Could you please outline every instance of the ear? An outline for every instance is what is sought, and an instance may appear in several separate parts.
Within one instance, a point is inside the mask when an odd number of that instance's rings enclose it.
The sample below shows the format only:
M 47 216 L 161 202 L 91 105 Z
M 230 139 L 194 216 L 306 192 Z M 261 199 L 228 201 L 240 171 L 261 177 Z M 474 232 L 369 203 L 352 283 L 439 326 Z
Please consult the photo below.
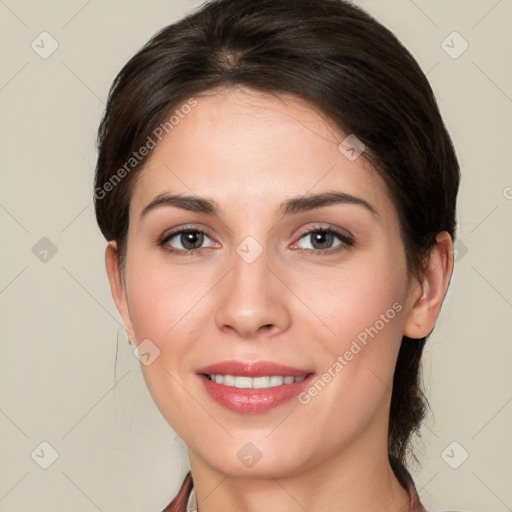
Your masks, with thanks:
M 133 329 L 126 292 L 119 265 L 119 261 L 117 247 L 117 243 L 114 241 L 109 241 L 106 248 L 105 255 L 105 261 L 106 269 L 111 289 L 112 296 L 118 311 L 121 316 L 127 336 L 130 341 L 135 342 Z
M 430 252 L 425 268 L 425 272 L 417 286 L 410 292 L 411 305 L 407 315 L 404 330 L 404 335 L 410 338 L 419 339 L 428 335 L 433 329 L 443 302 L 453 270 L 453 244 L 449 232 L 443 231 L 436 236 L 436 242 Z

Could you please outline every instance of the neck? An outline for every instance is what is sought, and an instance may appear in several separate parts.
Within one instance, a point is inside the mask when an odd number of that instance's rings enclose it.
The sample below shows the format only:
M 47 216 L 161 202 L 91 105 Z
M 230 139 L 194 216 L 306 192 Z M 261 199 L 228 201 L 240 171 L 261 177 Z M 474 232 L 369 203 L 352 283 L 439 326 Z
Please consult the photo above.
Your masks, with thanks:
M 406 512 L 410 509 L 408 492 L 400 485 L 393 472 L 389 463 L 386 442 L 383 449 L 377 452 L 375 447 L 384 443 L 364 436 L 336 455 L 316 466 L 305 469 L 299 473 L 262 471 L 253 477 L 239 476 L 233 473 L 224 473 L 214 468 L 189 450 L 190 465 L 197 499 L 199 512 L 234 512 L 242 510 L 246 512 L 301 512 L 305 510 L 311 512 Z

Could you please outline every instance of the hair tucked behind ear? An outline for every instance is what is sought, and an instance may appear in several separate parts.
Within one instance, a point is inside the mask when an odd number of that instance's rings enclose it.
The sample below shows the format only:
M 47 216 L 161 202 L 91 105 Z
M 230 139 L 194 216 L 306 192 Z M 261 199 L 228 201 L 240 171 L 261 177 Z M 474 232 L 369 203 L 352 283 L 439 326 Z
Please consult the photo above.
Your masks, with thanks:
M 146 158 L 133 162 L 133 152 L 146 145 L 157 127 L 166 121 L 171 111 L 199 93 L 222 87 L 245 87 L 269 93 L 290 93 L 308 101 L 347 134 L 354 134 L 367 146 L 362 156 L 368 159 L 384 179 L 398 213 L 409 274 L 422 275 L 421 262 L 440 231 L 447 231 L 454 238 L 457 193 L 460 179 L 458 161 L 429 83 L 415 60 L 391 32 L 358 7 L 341 0 L 212 0 L 194 13 L 160 31 L 125 65 L 113 83 L 98 134 L 99 153 L 96 170 L 95 201 L 97 221 L 107 240 L 117 240 L 122 269 L 126 250 L 126 237 L 129 220 L 128 211 L 133 183 Z M 402 484 L 408 441 L 424 417 L 425 403 L 419 380 L 420 362 L 425 340 L 410 340 L 404 336 L 395 370 L 389 421 L 389 459 Z
M 419 340 L 411 340 L 404 336 L 400 349 L 393 379 L 393 388 L 390 411 L 390 417 L 394 421 L 390 421 L 388 437 L 388 452 L 391 465 L 400 483 L 405 487 L 406 477 L 404 473 L 406 456 L 410 437 L 419 429 L 421 422 L 424 418 L 426 409 L 426 400 L 420 384 L 420 364 L 422 352 L 427 338 Z

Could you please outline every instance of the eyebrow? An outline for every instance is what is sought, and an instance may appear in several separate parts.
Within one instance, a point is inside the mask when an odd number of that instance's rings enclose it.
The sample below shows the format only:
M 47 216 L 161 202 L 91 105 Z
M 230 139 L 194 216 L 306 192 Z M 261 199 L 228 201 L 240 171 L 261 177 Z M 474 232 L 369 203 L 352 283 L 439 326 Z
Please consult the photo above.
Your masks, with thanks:
M 280 204 L 280 212 L 282 216 L 289 216 L 301 212 L 317 209 L 335 204 L 351 204 L 360 206 L 366 209 L 374 216 L 378 217 L 379 215 L 376 209 L 369 203 L 363 199 L 343 192 L 327 192 L 318 194 L 309 194 L 293 197 Z M 208 214 L 214 216 L 220 216 L 221 211 L 218 205 L 215 201 L 195 196 L 189 196 L 177 194 L 162 193 L 155 197 L 142 211 L 140 217 L 143 218 L 151 211 L 163 206 L 169 206 L 189 211 Z

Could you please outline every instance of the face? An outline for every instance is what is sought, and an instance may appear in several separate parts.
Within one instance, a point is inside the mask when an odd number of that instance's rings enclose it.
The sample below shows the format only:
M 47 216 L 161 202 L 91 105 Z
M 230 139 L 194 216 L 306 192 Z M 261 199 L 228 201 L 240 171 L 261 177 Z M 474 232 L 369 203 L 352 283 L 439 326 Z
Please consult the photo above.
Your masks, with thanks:
M 161 413 L 187 445 L 192 459 L 231 475 L 286 475 L 324 462 L 357 446 L 370 450 L 386 447 L 390 392 L 395 363 L 410 308 L 421 293 L 409 282 L 397 214 L 384 183 L 362 154 L 338 149 L 345 137 L 307 103 L 291 96 L 273 96 L 241 89 L 196 96 L 197 104 L 158 144 L 134 185 L 131 201 L 123 295 L 117 302 L 130 336 L 146 355 L 141 367 L 150 392 Z

